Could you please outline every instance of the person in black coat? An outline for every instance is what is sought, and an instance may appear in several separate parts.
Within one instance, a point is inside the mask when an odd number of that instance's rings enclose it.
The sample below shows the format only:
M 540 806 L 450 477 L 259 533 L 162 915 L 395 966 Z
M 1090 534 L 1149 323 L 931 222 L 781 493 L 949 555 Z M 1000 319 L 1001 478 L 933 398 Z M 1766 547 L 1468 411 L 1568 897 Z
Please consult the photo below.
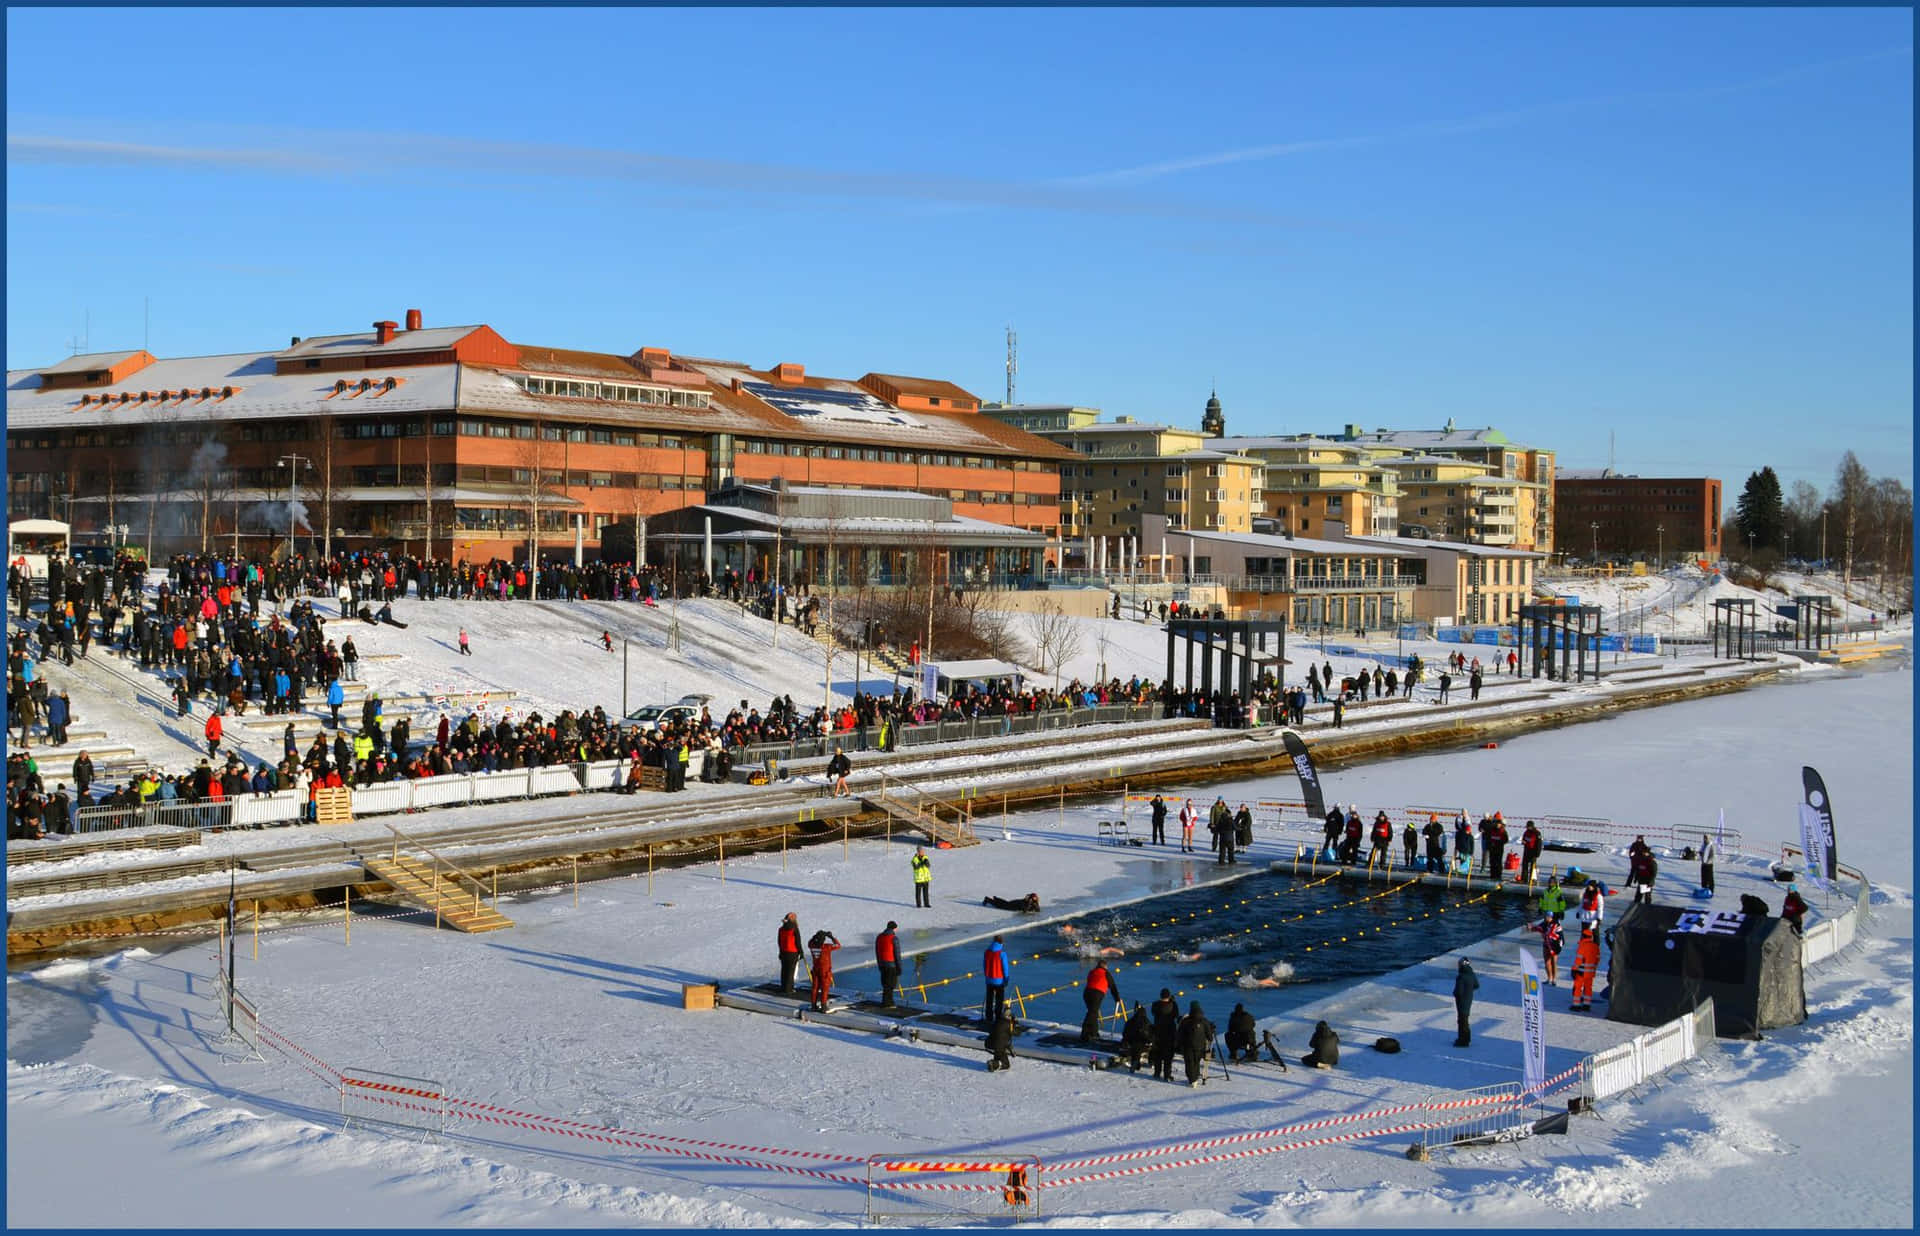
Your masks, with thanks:
M 1228 1021 L 1225 1041 L 1229 1059 L 1235 1061 L 1244 1059 L 1250 1061 L 1258 1058 L 1257 1041 L 1257 1025 L 1254 1017 L 1241 1003 L 1236 1005 Z
M 1437 874 L 1443 870 L 1445 865 L 1445 848 L 1446 828 L 1438 821 L 1437 816 L 1432 816 L 1422 832 L 1426 840 L 1426 867 L 1428 872 Z
M 1009 1069 L 1011 1062 L 1011 1045 L 1014 1027 L 1011 1014 L 1004 1011 L 990 1028 L 986 1038 L 986 1048 L 991 1055 L 987 1067 L 989 1072 Z
M 1310 1051 L 1300 1061 L 1307 1067 L 1323 1067 L 1332 1068 L 1338 1064 L 1339 1054 L 1339 1037 L 1324 1019 L 1317 1023 L 1310 1041 Z
M 1137 1003 L 1123 1030 L 1117 1060 L 1125 1059 L 1131 1072 L 1138 1072 L 1142 1056 L 1150 1052 L 1152 1044 L 1152 1030 L 1146 1006 Z
M 1338 803 L 1327 812 L 1325 819 L 1323 852 L 1334 852 L 1344 827 L 1344 815 Z
M 1165 828 L 1168 811 L 1167 804 L 1161 795 L 1156 794 L 1150 803 L 1151 815 L 1151 832 L 1153 845 L 1166 845 Z
M 1205 1056 L 1210 1048 L 1216 1033 L 1215 1025 L 1206 1018 L 1198 1001 L 1192 1001 L 1187 1016 L 1179 1022 L 1178 1039 L 1188 1086 L 1197 1086 L 1203 1078 Z
M 1462 958 L 1459 963 L 1454 984 L 1453 994 L 1456 1007 L 1457 1029 L 1456 1047 L 1466 1047 L 1470 1045 L 1470 1013 L 1475 993 L 1480 985 L 1477 976 L 1467 959 Z
M 1179 1023 L 1178 1007 L 1169 989 L 1163 988 L 1159 998 L 1150 1009 L 1152 1019 L 1149 1058 L 1154 1070 L 1154 1077 L 1159 1080 L 1173 1081 L 1172 1064 L 1176 1051 Z

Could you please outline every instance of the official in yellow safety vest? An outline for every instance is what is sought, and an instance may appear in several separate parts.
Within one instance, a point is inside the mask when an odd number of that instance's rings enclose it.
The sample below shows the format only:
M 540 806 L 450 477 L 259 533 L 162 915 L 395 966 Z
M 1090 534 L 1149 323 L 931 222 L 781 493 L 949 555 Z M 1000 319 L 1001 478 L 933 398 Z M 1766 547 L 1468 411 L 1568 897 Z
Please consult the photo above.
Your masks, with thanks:
M 925 855 L 923 847 L 917 847 L 910 861 L 913 875 L 915 903 L 917 908 L 930 908 L 931 860 Z

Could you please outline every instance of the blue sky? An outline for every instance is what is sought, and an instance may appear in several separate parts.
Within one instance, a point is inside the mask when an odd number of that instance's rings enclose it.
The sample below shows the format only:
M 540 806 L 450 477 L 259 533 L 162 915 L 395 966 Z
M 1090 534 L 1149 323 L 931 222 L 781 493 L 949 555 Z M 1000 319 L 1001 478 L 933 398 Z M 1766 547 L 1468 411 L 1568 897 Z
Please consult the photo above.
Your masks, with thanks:
M 1005 327 L 1019 331 L 1021 401 L 1087 403 L 1113 414 L 1192 425 L 1216 381 L 1232 433 L 1485 424 L 1558 451 L 1563 468 L 1616 466 L 1643 475 L 1719 475 L 1732 492 L 1760 465 L 1826 489 L 1842 450 L 1912 484 L 1913 29 L 1908 9 L 1651 9 L 1479 10 L 10 10 L 8 14 L 8 367 L 53 363 L 75 343 L 185 355 L 270 348 L 422 309 L 428 325 L 487 322 L 515 341 L 629 353 L 643 345 L 849 378 L 873 370 L 949 378 L 991 400 L 1004 394 Z

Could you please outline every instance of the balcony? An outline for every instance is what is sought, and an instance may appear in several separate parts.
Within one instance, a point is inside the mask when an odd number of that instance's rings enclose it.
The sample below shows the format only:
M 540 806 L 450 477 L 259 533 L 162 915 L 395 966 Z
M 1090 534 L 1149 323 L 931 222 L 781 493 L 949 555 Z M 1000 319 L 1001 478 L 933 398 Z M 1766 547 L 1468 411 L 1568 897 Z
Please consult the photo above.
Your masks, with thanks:
M 1403 591 L 1422 586 L 1422 581 L 1416 576 L 1351 576 L 1329 577 L 1296 575 L 1290 580 L 1283 575 L 1216 576 L 1218 581 L 1231 590 L 1266 594 L 1305 593 L 1372 592 Z

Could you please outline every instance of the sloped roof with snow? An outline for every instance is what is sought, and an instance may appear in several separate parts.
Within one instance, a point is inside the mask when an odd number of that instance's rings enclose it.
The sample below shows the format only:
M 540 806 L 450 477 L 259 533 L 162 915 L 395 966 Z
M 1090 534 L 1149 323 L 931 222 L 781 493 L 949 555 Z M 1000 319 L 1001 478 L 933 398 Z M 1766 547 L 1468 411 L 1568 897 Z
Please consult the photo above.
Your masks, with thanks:
M 320 415 L 354 416 L 425 412 L 453 408 L 456 365 L 396 366 L 390 374 L 384 369 L 276 374 L 276 352 L 255 352 L 216 356 L 158 360 L 135 373 L 126 382 L 96 388 L 43 390 L 37 369 L 8 372 L 7 424 L 10 429 L 133 426 L 185 421 L 220 421 Z M 380 386 L 389 375 L 398 380 L 393 390 Z M 363 377 L 375 385 L 366 392 L 357 389 Z M 175 394 L 166 401 L 151 397 L 165 390 Z M 336 390 L 340 381 L 348 382 L 348 392 Z

